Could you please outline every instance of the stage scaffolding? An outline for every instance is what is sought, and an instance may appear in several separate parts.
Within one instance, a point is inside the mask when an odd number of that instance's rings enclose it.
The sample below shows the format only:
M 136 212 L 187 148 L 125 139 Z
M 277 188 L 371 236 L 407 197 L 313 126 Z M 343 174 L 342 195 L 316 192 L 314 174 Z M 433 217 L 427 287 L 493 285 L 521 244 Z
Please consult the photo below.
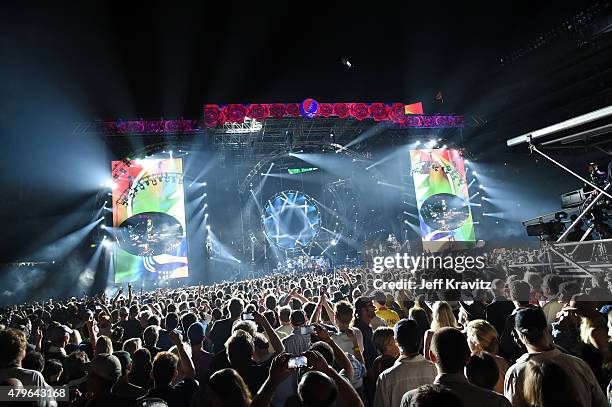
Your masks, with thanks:
M 526 144 L 531 154 L 537 154 L 558 167 L 564 172 L 580 180 L 597 192 L 597 195 L 586 201 L 580 208 L 580 213 L 575 221 L 554 241 L 541 241 L 541 250 L 545 255 L 545 261 L 516 264 L 509 264 L 509 268 L 545 270 L 574 278 L 589 278 L 603 274 L 608 276 L 612 275 L 612 239 L 585 240 L 593 226 L 586 232 L 578 242 L 564 242 L 569 234 L 602 198 L 606 197 L 612 200 L 612 164 L 604 166 L 608 169 L 608 177 L 606 185 L 602 187 L 596 185 L 543 150 L 572 150 L 576 153 L 591 151 L 601 152 L 612 157 L 612 105 L 507 140 L 507 145 L 511 147 Z

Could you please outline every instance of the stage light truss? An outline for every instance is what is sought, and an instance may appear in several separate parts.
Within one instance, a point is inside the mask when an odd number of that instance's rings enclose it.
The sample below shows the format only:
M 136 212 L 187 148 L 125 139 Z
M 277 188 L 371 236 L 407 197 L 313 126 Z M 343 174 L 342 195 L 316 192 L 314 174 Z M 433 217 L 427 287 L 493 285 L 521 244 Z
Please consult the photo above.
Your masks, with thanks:
M 230 134 L 251 133 L 259 132 L 263 127 L 262 123 L 253 118 L 246 117 L 244 122 L 240 123 L 230 122 L 223 124 L 223 129 L 226 133 Z
M 509 148 L 520 144 L 533 142 L 537 139 L 557 133 L 562 131 L 567 130 L 599 120 L 606 119 L 612 117 L 612 105 L 569 119 L 531 132 L 509 139 L 506 143 Z

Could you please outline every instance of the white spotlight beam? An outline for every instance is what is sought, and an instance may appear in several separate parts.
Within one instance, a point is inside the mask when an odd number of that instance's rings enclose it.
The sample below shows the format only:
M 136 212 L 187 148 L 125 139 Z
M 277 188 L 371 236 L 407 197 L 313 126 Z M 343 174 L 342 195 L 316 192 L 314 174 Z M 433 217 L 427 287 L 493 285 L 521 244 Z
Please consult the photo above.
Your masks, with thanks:
M 366 167 L 366 171 L 385 162 L 389 161 L 389 160 L 398 156 L 406 150 L 404 148 L 400 148 L 390 153 L 378 161 Z
M 414 224 L 407 221 L 403 222 L 418 235 L 420 236 L 421 235 L 421 231 L 420 227 Z
M 578 116 L 556 124 L 533 131 L 507 140 L 507 146 L 512 147 L 527 142 L 531 139 L 534 140 L 556 132 L 572 128 L 597 120 L 610 116 L 612 116 L 612 105 L 580 116 Z
M 257 198 L 255 194 L 256 193 L 252 191 L 254 190 L 250 190 L 250 192 L 257 207 L 260 213 L 263 212 L 263 209 Z M 260 189 L 259 187 L 257 193 L 259 193 Z
M 369 128 L 365 131 L 359 136 L 345 145 L 340 148 L 345 149 L 353 145 L 359 144 L 361 142 L 365 140 L 375 136 L 386 128 L 387 125 L 383 122 L 379 122 L 374 126 Z
M 66 235 L 36 252 L 39 257 L 50 260 L 61 259 L 77 247 L 86 236 L 105 218 L 99 218 L 98 220 L 94 221 L 83 227 Z
M 383 185 L 389 187 L 397 189 L 402 189 L 402 187 L 398 185 L 388 183 L 384 182 L 378 182 L 379 185 Z

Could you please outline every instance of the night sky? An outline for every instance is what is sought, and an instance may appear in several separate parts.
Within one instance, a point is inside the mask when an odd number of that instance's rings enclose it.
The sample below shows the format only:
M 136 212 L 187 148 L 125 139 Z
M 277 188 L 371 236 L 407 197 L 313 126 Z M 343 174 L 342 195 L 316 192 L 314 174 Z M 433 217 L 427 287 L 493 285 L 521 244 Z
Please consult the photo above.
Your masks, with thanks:
M 1 106 L 3 124 L 53 99 L 70 107 L 84 119 L 130 117 L 197 117 L 204 103 L 300 101 L 309 96 L 322 101 L 424 101 L 427 110 L 482 113 L 487 106 L 505 101 L 488 99 L 498 88 L 509 85 L 498 82 L 521 68 L 521 62 L 503 68 L 499 60 L 586 7 L 587 2 L 559 2 L 544 4 L 529 2 L 474 2 L 468 7 L 457 4 L 403 2 L 401 7 L 373 7 L 372 3 L 349 2 L 323 9 L 289 5 L 263 7 L 259 5 L 231 9 L 223 2 L 185 6 L 169 2 L 74 2 L 60 7 L 47 3 L 37 6 L 3 4 L 1 13 L 2 87 L 4 95 Z M 433 105 L 435 93 L 442 90 L 445 102 L 443 106 Z M 349 71 L 341 62 L 342 57 L 349 59 L 354 67 Z

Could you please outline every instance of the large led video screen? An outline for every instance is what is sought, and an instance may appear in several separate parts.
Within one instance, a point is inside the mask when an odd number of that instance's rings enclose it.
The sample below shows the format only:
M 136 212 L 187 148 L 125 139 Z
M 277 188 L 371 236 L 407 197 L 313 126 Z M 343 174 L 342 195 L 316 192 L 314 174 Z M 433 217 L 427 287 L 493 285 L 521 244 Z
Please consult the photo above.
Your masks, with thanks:
M 183 181 L 182 158 L 168 159 L 125 160 L 112 162 L 113 188 L 113 234 L 115 241 L 114 257 L 115 283 L 139 281 L 162 280 L 172 278 L 188 277 L 188 256 Z
M 465 162 L 460 150 L 454 149 L 418 149 L 410 151 L 413 178 L 418 211 L 421 234 L 424 248 L 437 250 L 467 247 L 461 244 L 453 246 L 453 242 L 475 242 L 475 236 L 466 175 Z M 438 243 L 426 245 L 427 242 Z

